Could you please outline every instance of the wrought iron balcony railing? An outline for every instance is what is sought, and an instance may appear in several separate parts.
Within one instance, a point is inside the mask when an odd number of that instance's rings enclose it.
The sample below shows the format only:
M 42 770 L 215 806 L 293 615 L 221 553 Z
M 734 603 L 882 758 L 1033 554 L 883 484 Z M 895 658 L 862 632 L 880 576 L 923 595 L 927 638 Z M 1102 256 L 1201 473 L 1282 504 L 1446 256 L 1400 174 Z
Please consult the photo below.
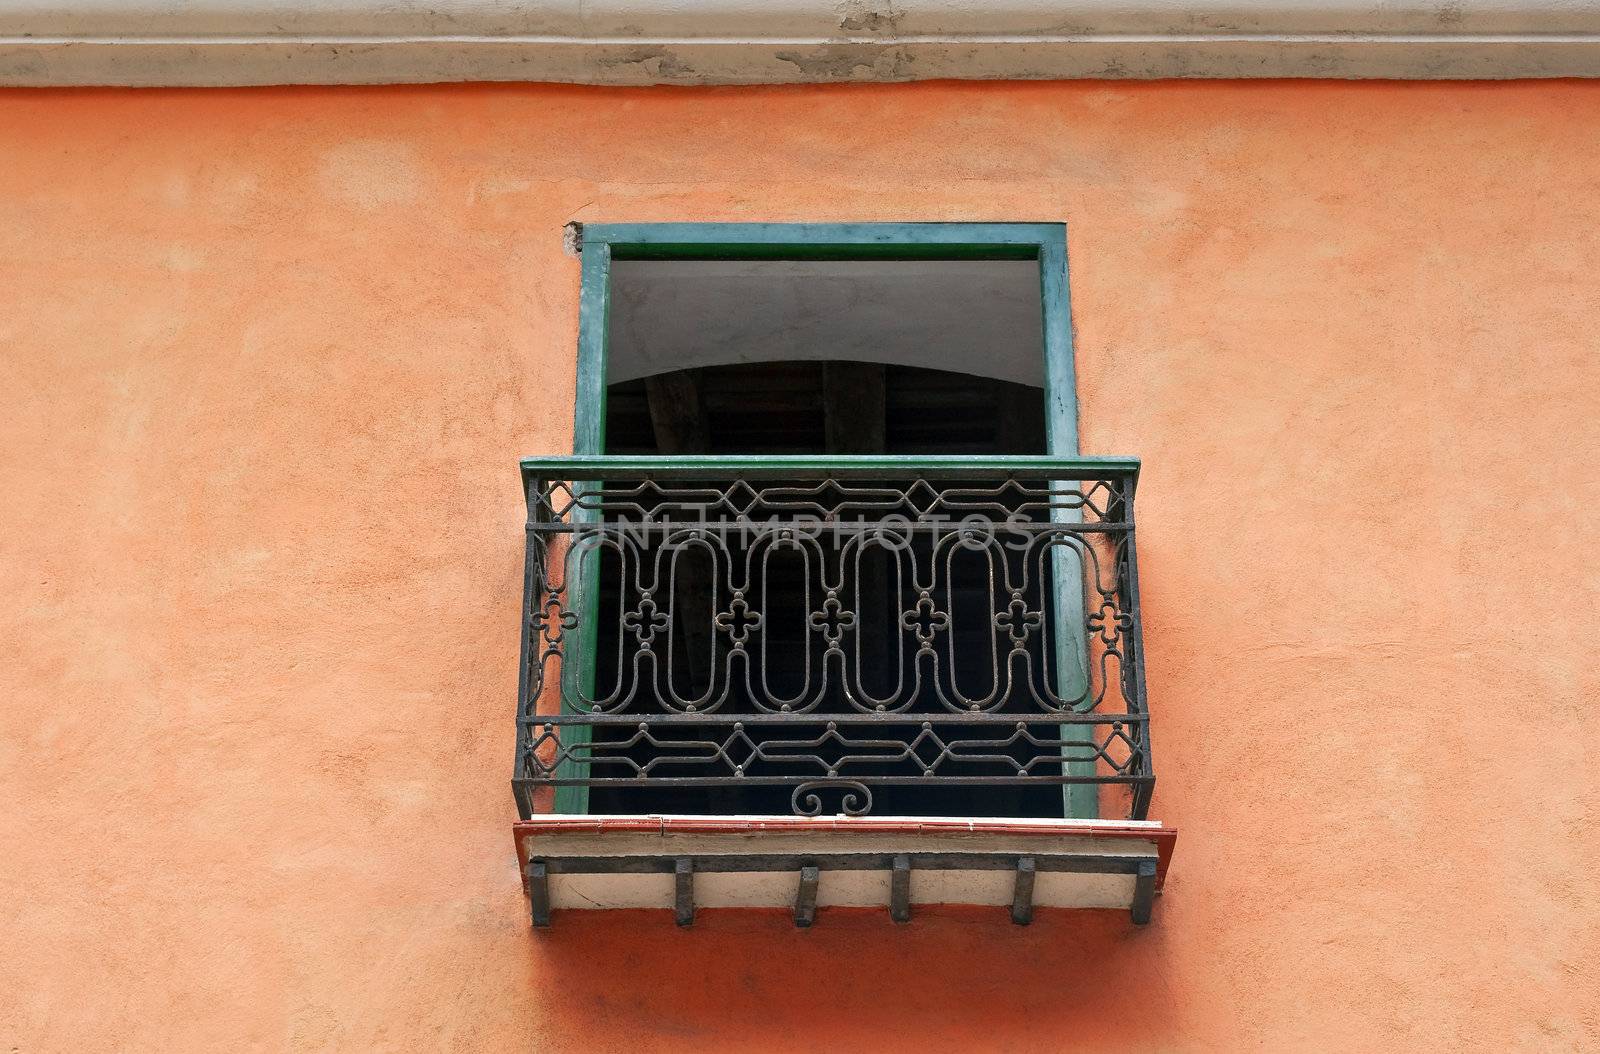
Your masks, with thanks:
M 1154 783 L 1144 685 L 1133 515 L 1137 460 L 1107 458 L 931 458 L 573 457 L 523 461 L 528 521 L 515 791 L 526 819 L 541 788 L 553 788 L 558 811 L 1035 816 L 1063 816 L 1064 787 L 1122 788 L 1120 808 L 1142 820 Z

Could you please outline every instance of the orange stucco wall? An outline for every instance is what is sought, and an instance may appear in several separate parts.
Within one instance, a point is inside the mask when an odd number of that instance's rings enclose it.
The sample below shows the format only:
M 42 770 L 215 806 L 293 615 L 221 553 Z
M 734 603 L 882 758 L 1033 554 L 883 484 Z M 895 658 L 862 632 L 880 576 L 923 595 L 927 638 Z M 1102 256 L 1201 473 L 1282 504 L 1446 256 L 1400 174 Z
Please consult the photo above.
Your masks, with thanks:
M 1174 84 L 615 91 L 525 87 L 0 94 L 0 857 L 0 1040 L 7 1049 L 666 1050 L 1600 1048 L 1596 922 L 1600 439 L 1600 84 Z M 659 916 L 566 916 L 547 934 L 530 933 L 511 853 L 509 780 L 522 522 L 514 458 L 568 448 L 578 267 L 561 249 L 561 225 L 570 220 L 1067 219 L 1086 451 L 1144 456 L 1140 544 L 1159 784 L 1153 813 L 1184 832 L 1154 925 L 1136 931 L 1121 913 L 1047 914 L 1024 930 L 997 913 L 927 913 L 897 929 L 880 913 L 826 915 L 808 932 L 775 917 L 707 914 L 688 932 Z

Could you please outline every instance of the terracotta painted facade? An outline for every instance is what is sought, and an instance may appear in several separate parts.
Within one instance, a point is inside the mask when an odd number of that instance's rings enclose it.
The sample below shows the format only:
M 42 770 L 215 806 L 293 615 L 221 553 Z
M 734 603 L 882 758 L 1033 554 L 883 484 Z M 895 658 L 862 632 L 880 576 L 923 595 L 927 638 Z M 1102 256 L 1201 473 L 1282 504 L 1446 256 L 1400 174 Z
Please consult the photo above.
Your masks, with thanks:
M 15 1050 L 1575 1050 L 1600 1048 L 1599 796 L 1600 386 L 1600 85 L 1257 82 L 611 90 L 540 87 L 34 92 L 0 94 L 0 448 L 7 499 L 0 506 L 0 845 L 0 1042 Z M 880 912 L 834 912 L 803 932 L 778 915 L 707 913 L 687 932 L 658 914 L 570 915 L 545 934 L 530 932 L 508 834 L 522 522 L 515 458 L 569 449 L 579 273 L 560 236 L 568 220 L 1066 220 L 1086 452 L 1141 455 L 1140 545 L 1160 818 L 1184 832 L 1153 925 L 1135 930 L 1122 912 L 1046 913 L 1024 930 L 993 911 L 930 911 L 897 928 Z

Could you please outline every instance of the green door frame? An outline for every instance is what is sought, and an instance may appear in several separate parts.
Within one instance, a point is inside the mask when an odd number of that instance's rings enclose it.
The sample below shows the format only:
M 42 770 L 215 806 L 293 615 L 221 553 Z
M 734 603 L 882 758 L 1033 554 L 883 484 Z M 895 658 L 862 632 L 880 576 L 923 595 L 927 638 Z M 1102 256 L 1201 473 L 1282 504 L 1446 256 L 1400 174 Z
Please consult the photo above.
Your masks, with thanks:
M 579 332 L 573 454 L 598 455 L 605 453 L 606 379 L 612 261 L 650 259 L 873 260 L 986 259 L 1038 260 L 1042 305 L 1047 447 L 1052 456 L 1079 455 L 1078 417 L 1065 223 L 933 223 L 679 223 L 593 224 L 582 227 Z M 1054 589 L 1058 625 L 1084 626 L 1082 582 L 1059 573 Z M 1085 687 L 1089 677 L 1086 634 L 1056 634 L 1057 669 L 1074 672 Z M 1092 784 L 1064 785 L 1064 811 L 1068 817 L 1098 817 L 1098 787 Z M 594 618 L 584 619 L 583 658 L 572 673 L 590 693 L 595 685 Z M 588 787 L 557 787 L 556 812 L 587 813 Z M 598 553 L 589 553 L 574 566 L 579 595 L 598 572 Z M 1096 764 L 1092 760 L 1067 762 L 1069 772 L 1093 776 Z M 568 732 L 588 733 L 587 726 L 568 727 Z

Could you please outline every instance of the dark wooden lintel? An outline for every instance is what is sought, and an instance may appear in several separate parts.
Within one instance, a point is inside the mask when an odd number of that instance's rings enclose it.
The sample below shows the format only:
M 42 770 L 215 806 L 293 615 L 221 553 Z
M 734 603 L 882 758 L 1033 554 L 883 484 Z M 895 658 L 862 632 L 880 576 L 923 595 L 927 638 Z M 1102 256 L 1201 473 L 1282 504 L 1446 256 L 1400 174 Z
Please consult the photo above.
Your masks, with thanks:
M 910 857 L 901 853 L 893 858 L 891 872 L 890 914 L 893 921 L 900 923 L 908 922 L 910 918 Z
M 534 927 L 543 928 L 550 925 L 550 898 L 548 868 L 543 860 L 534 859 L 529 861 L 525 870 L 526 885 L 530 903 L 531 922 Z
M 1013 900 L 1011 912 L 1013 922 L 1018 925 L 1028 925 L 1033 919 L 1033 898 L 1036 873 L 1035 859 L 1031 857 L 1022 857 L 1017 862 Z
M 801 868 L 795 904 L 795 926 L 802 928 L 810 927 L 814 921 L 819 881 L 819 869 L 815 866 L 806 866 Z
M 1156 885 L 1157 863 L 1154 859 L 1147 859 L 1139 862 L 1136 873 L 1134 894 L 1130 910 L 1132 923 L 1145 926 L 1151 918 Z
M 675 865 L 675 912 L 677 925 L 685 927 L 693 925 L 695 914 L 694 891 L 694 867 L 691 858 L 683 857 L 677 859 Z

